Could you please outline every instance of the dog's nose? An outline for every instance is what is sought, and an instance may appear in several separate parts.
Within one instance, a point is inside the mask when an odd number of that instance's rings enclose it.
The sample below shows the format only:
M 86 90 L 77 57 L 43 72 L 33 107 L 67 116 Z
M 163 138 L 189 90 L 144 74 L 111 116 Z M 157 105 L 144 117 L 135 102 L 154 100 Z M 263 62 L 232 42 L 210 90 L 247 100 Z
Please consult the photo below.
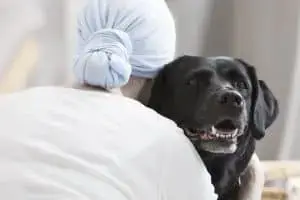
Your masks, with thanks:
M 241 108 L 243 105 L 243 100 L 241 95 L 235 92 L 231 91 L 228 91 L 224 92 L 224 93 L 220 95 L 219 100 L 219 104 L 226 106 L 236 107 L 237 108 Z

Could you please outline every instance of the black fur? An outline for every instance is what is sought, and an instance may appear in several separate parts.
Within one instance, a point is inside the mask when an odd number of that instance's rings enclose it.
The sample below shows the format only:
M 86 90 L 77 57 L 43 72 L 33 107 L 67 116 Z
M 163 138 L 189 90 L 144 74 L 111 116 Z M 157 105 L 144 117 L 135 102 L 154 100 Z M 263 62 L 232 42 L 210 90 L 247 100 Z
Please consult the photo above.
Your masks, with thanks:
M 228 83 L 233 84 L 233 77 L 225 76 L 223 72 L 218 72 L 229 68 L 244 74 L 243 81 L 250 84 L 246 91 L 240 91 L 243 95 L 246 106 L 248 119 L 244 134 L 239 137 L 236 152 L 229 154 L 212 153 L 202 149 L 197 141 L 192 141 L 194 145 L 204 162 L 211 176 L 215 191 L 219 196 L 219 200 L 236 200 L 239 189 L 239 179 L 246 168 L 255 150 L 255 140 L 260 139 L 265 136 L 265 131 L 273 122 L 277 116 L 278 112 L 278 106 L 277 101 L 263 80 L 258 80 L 256 73 L 255 68 L 240 59 L 207 58 L 191 56 L 182 56 L 164 67 L 164 68 L 157 77 L 153 86 L 151 95 L 148 106 L 152 108 L 162 115 L 175 121 L 179 127 L 184 128 L 197 124 L 202 124 L 207 122 L 206 118 L 213 117 L 210 115 L 218 114 L 218 110 L 208 110 L 215 108 L 207 105 L 210 101 L 205 101 L 208 95 L 218 89 L 220 85 Z M 189 78 L 194 75 L 192 74 L 202 70 L 206 72 L 193 79 Z M 190 83 L 195 85 L 189 88 Z

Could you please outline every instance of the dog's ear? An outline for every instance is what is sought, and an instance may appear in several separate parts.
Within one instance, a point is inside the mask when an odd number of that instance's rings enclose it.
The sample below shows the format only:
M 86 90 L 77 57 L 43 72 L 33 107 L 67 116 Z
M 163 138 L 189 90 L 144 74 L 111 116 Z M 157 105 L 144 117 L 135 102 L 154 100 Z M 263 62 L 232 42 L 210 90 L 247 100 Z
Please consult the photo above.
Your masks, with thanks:
M 170 87 L 170 80 L 173 75 L 174 77 L 173 71 L 177 71 L 178 74 L 178 69 L 184 61 L 188 61 L 187 56 L 182 56 L 165 65 L 161 71 L 159 73 L 155 79 L 151 90 L 151 94 L 148 102 L 148 106 L 156 111 L 161 114 L 164 115 L 167 109 L 173 105 L 169 105 L 172 101 L 172 90 Z
M 265 130 L 273 123 L 277 116 L 279 111 L 278 104 L 277 100 L 265 82 L 261 80 L 258 80 L 255 68 L 244 61 L 240 59 L 236 60 L 241 63 L 246 69 L 252 85 L 252 98 L 251 96 L 252 101 L 249 122 L 249 127 L 252 134 L 254 138 L 259 140 L 265 136 Z
M 151 90 L 151 94 L 148 103 L 148 107 L 152 108 L 153 109 L 159 113 L 163 115 L 165 114 L 165 111 L 169 105 L 168 104 L 169 99 L 171 98 L 171 94 L 172 90 L 170 89 L 169 82 L 169 78 L 171 75 L 171 71 L 174 66 L 178 63 L 180 58 L 165 65 L 163 68 L 156 77 L 155 79 Z
M 153 84 L 151 91 L 150 97 L 148 103 L 148 107 L 152 108 L 153 109 L 159 113 L 161 113 L 162 106 L 163 102 L 162 102 L 165 98 L 167 94 L 166 83 L 166 75 L 168 70 L 165 65 L 164 67 L 159 73 L 156 77 Z

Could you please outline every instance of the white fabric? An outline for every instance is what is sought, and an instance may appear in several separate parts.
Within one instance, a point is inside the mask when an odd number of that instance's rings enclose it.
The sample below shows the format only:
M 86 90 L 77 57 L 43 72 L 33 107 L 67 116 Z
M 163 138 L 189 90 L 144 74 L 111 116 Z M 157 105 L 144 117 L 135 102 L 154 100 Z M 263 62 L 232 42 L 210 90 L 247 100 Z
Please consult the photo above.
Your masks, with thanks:
M 83 91 L 73 89 L 49 87 L 42 87 L 0 97 L 0 199 L 7 200 L 100 200 L 215 200 L 209 174 L 191 144 L 173 122 L 164 118 L 135 101 L 121 96 L 99 92 Z

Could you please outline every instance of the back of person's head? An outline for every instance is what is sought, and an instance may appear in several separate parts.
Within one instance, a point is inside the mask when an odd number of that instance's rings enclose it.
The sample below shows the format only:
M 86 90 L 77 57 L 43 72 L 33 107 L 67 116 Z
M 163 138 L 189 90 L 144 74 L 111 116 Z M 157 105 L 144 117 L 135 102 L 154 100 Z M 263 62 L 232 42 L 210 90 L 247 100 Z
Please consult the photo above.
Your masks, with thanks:
M 170 12 L 164 0 L 90 0 L 79 16 L 78 21 L 78 45 L 74 63 L 75 74 L 80 82 L 96 86 L 100 86 L 106 88 L 113 88 L 120 87 L 126 84 L 131 76 L 146 78 L 153 78 L 163 66 L 174 58 L 176 38 L 174 21 Z

